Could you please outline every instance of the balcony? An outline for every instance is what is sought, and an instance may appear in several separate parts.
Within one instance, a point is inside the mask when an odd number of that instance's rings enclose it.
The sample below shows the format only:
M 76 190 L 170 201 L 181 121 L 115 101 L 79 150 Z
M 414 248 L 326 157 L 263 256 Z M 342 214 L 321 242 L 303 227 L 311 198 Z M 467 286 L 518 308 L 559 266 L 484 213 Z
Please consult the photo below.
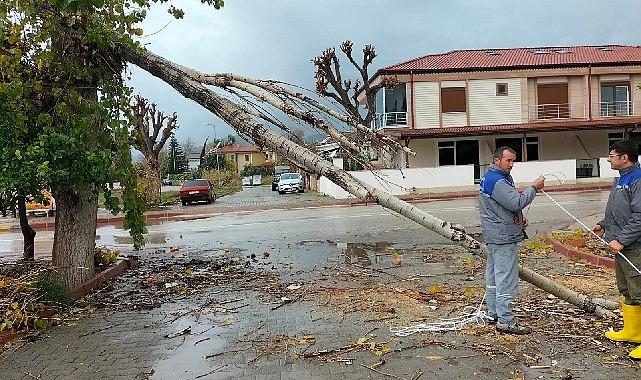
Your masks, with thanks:
M 529 120 L 551 120 L 575 118 L 586 118 L 585 108 L 582 104 L 578 105 L 574 105 L 569 103 L 563 103 L 561 104 L 541 104 L 530 106 L 528 112 Z
M 634 116 L 634 103 L 630 101 L 615 101 L 611 102 L 600 102 L 600 112 L 602 117 L 609 117 Z
M 394 127 L 396 128 L 401 127 L 407 127 L 407 112 L 391 112 L 387 113 L 377 113 L 372 123 L 372 127 L 374 131 L 379 130 L 383 128 Z

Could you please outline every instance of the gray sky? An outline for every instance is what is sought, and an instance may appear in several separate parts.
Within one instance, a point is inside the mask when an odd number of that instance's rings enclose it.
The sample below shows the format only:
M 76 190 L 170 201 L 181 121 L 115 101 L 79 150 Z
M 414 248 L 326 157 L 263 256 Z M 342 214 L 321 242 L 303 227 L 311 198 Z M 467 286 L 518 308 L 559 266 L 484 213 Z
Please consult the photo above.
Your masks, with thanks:
M 224 8 L 220 11 L 202 5 L 196 0 L 173 1 L 187 12 L 184 19 L 172 21 L 164 5 L 156 5 L 143 25 L 145 35 L 156 32 L 169 22 L 167 26 L 156 34 L 142 38 L 142 42 L 152 51 L 176 63 L 210 73 L 232 72 L 261 79 L 276 79 L 314 89 L 314 68 L 311 60 L 327 47 L 337 47 L 344 40 L 353 40 L 356 53 L 367 43 L 375 45 L 378 56 L 372 64 L 370 74 L 382 67 L 424 55 L 462 49 L 611 44 L 640 45 L 639 24 L 641 20 L 641 2 L 620 0 L 616 2 L 567 0 L 521 1 L 398 0 L 394 1 L 372 0 L 226 0 Z M 161 111 L 178 113 L 179 129 L 176 134 L 181 142 L 189 137 L 198 145 L 206 136 L 214 137 L 214 128 L 203 123 L 215 124 L 218 138 L 233 133 L 230 127 L 197 104 L 184 98 L 161 80 L 133 67 L 132 85 L 135 91 L 157 103 Z

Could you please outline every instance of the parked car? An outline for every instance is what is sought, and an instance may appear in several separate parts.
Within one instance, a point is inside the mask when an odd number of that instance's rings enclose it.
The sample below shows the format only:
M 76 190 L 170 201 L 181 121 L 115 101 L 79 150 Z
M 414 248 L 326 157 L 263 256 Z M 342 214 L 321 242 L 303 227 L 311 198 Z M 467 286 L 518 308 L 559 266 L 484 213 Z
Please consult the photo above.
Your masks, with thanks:
M 180 190 L 180 199 L 183 206 L 187 205 L 189 203 L 197 201 L 204 201 L 209 204 L 215 200 L 215 195 L 213 185 L 206 179 L 193 179 L 185 181 Z
M 162 185 L 165 186 L 171 186 L 172 184 L 172 180 L 170 179 L 164 178 L 166 179 L 162 179 Z
M 277 185 L 278 194 L 281 194 L 289 192 L 304 192 L 304 186 L 302 176 L 298 173 L 284 173 L 280 175 L 280 178 Z
M 275 166 L 274 169 L 272 180 L 272 191 L 276 191 L 280 177 L 281 174 L 290 172 L 290 167 L 285 165 L 278 165 L 280 166 Z

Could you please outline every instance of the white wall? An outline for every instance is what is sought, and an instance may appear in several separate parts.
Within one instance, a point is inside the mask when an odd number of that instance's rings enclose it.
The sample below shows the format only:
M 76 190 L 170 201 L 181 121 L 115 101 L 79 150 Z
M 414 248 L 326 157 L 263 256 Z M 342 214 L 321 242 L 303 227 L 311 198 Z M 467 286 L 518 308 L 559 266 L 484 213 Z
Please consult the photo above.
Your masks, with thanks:
M 456 127 L 467 126 L 467 113 L 463 112 L 450 112 L 442 114 L 442 127 Z
M 414 108 L 415 112 L 414 121 L 416 123 L 415 128 L 435 128 L 439 126 L 439 100 L 440 98 L 438 82 L 414 82 L 414 102 L 416 103 Z
M 363 183 L 394 195 L 405 195 L 418 189 L 422 189 L 471 186 L 474 186 L 474 170 L 472 165 L 465 165 L 463 166 L 448 166 L 424 168 L 414 168 L 399 170 L 383 169 L 375 172 L 367 171 L 351 171 L 350 174 Z M 345 191 L 324 177 L 321 177 L 319 191 L 320 192 L 338 199 L 353 197 Z
M 607 161 L 607 157 L 599 159 L 600 175 L 601 178 L 610 178 L 619 177 L 619 173 L 618 170 L 615 170 L 611 169 L 610 163 Z
M 540 175 L 553 174 L 546 178 L 548 184 L 557 185 L 559 181 L 552 175 L 554 175 L 563 181 L 570 180 L 576 180 L 576 160 L 554 160 L 552 161 L 538 161 L 516 162 L 511 172 L 512 177 L 516 183 L 531 183 Z
M 522 95 L 520 78 L 508 78 L 504 79 L 470 80 L 468 83 L 470 125 L 503 124 L 512 124 L 521 123 L 521 99 Z M 508 96 L 496 96 L 496 87 L 497 83 L 506 83 L 508 87 Z

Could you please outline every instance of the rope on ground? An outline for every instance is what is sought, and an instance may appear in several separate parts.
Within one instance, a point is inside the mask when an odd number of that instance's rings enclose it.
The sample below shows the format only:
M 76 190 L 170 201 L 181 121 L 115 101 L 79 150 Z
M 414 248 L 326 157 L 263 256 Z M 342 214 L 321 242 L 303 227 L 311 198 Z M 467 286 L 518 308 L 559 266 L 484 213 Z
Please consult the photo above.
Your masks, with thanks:
M 453 318 L 441 319 L 437 322 L 423 323 L 410 326 L 392 327 L 391 326 L 390 331 L 397 336 L 403 337 L 422 332 L 461 331 L 466 324 L 475 323 L 481 327 L 485 326 L 488 320 L 487 313 L 483 310 L 481 308 L 485 300 L 486 294 L 484 294 L 482 299 L 477 307 L 471 306 L 466 306 L 463 310 L 464 314 L 458 317 Z

